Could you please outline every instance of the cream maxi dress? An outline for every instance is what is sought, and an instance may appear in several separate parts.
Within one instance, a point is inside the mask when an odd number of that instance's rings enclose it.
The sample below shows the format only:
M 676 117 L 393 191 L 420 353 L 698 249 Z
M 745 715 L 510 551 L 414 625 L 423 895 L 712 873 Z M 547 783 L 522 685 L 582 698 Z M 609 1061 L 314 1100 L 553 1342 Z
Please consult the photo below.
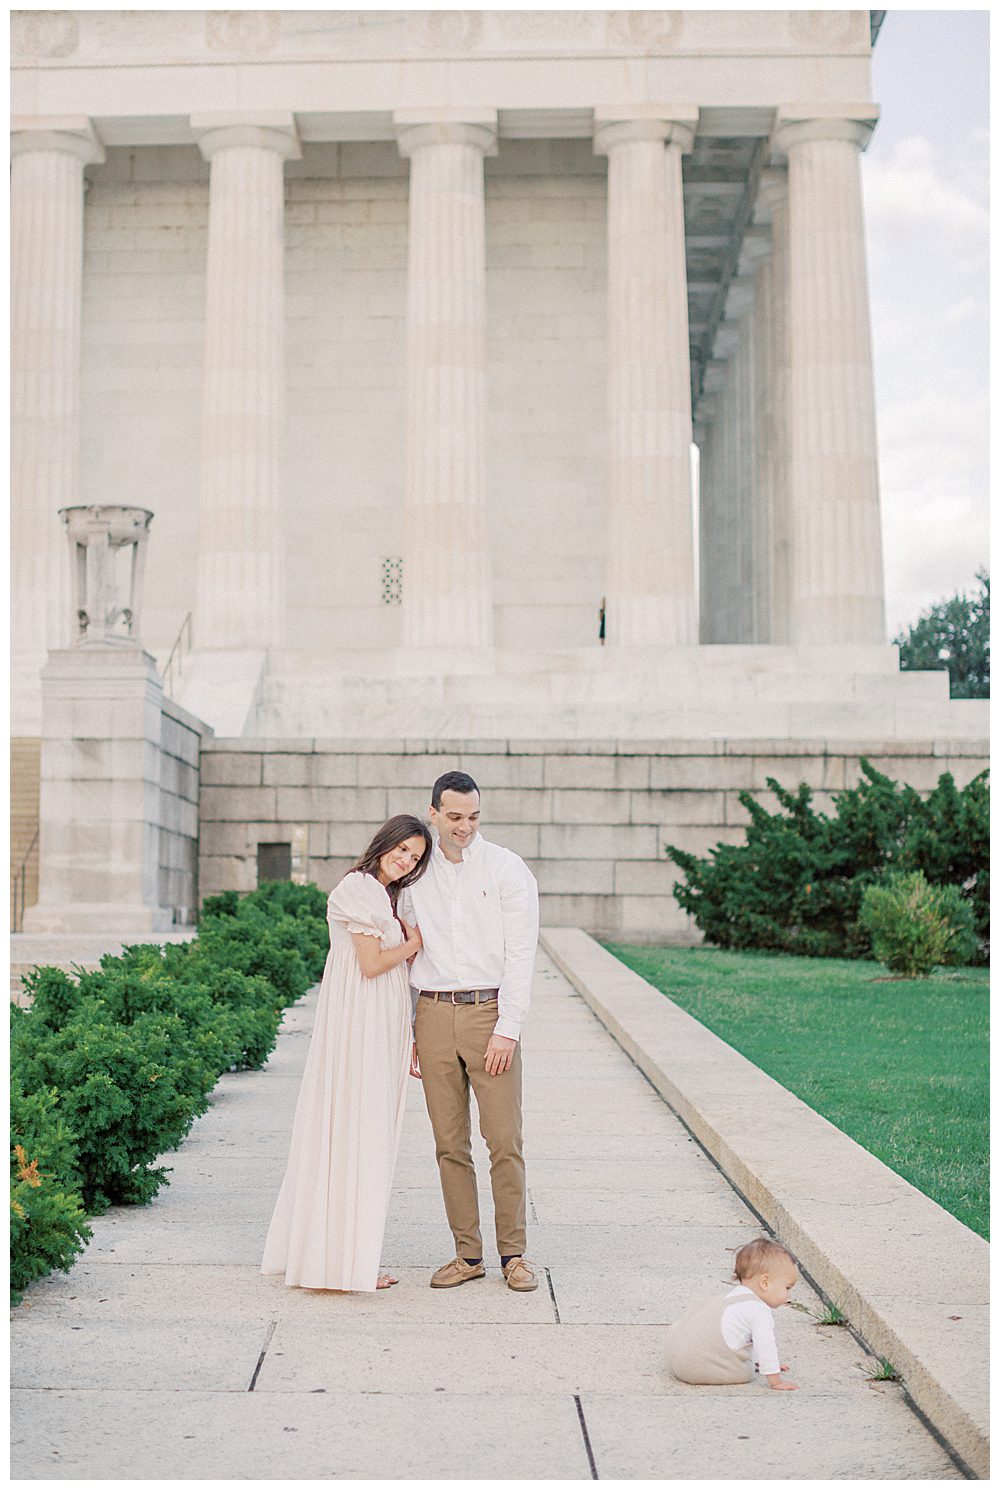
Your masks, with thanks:
M 266 1274 L 282 1273 L 288 1286 L 363 1291 L 375 1291 L 394 1168 L 401 1134 L 411 1043 L 410 1001 L 406 962 L 370 980 L 362 975 L 351 932 L 378 936 L 384 949 L 399 946 L 404 938 L 385 889 L 373 875 L 351 871 L 330 894 L 327 911 L 331 941 L 294 1119 L 288 1163 L 268 1232 L 260 1271 Z

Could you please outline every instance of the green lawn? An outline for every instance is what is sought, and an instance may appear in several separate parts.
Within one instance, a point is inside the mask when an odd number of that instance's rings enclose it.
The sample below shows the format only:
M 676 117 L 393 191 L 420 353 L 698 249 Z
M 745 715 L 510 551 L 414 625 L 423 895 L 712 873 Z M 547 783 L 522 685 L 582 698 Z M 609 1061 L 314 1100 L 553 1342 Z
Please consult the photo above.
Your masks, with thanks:
M 653 948 L 608 944 L 609 950 L 688 1012 L 980 1235 L 988 1236 L 988 971 L 968 968 L 916 981 L 884 981 L 885 969 L 874 963 L 697 949 Z

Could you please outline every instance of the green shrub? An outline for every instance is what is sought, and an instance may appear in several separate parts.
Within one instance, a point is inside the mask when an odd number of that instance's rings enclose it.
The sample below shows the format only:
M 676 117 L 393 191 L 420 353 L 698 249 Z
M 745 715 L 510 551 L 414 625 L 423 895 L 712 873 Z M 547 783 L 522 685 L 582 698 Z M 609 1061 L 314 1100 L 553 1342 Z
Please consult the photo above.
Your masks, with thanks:
M 10 1099 L 11 1139 L 11 1269 L 10 1286 L 15 1299 L 30 1282 L 54 1269 L 66 1271 L 91 1235 L 79 1195 L 61 1177 L 76 1168 L 76 1140 L 58 1114 L 58 1092 L 50 1091 L 25 1092 L 16 1072 L 12 1072 Z
M 769 812 L 747 791 L 739 796 L 750 817 L 743 845 L 717 845 L 705 860 L 667 844 L 667 853 L 686 875 L 672 893 L 710 941 L 724 948 L 772 950 L 818 956 L 863 957 L 871 954 L 871 935 L 859 918 L 864 891 L 890 870 L 922 870 L 933 884 L 956 883 L 973 910 L 982 961 L 989 935 L 988 876 L 989 779 L 985 772 L 960 791 L 947 773 L 925 799 L 912 787 L 895 783 L 863 760 L 860 785 L 836 795 L 834 816 L 815 811 L 810 788 L 802 784 L 792 793 L 770 777 L 767 783 L 778 799 L 778 810 Z
M 68 1268 L 90 1234 L 84 1219 L 114 1203 L 145 1203 L 162 1185 L 169 1170 L 152 1163 L 160 1154 L 177 1146 L 208 1104 L 208 1096 L 222 1071 L 263 1066 L 275 1043 L 283 1006 L 300 997 L 321 975 L 327 952 L 326 897 L 314 886 L 274 884 L 242 898 L 233 891 L 207 900 L 199 938 L 185 944 L 137 944 L 102 958 L 98 969 L 72 975 L 56 968 L 33 968 L 23 979 L 33 1006 L 11 1009 L 11 1181 L 12 1289 L 16 1292 L 54 1267 Z
M 909 978 L 928 975 L 938 966 L 968 962 L 976 949 L 973 909 L 955 885 L 931 885 L 921 871 L 888 874 L 881 883 L 870 886 L 864 893 L 860 919 L 870 933 L 875 957 L 891 971 Z
M 153 1198 L 168 1172 L 151 1164 L 159 1154 L 178 1145 L 196 1116 L 208 1109 L 207 1098 L 219 1073 L 223 1044 L 211 1031 L 199 1031 L 193 1038 L 178 1015 L 141 1014 L 129 1025 L 118 1024 L 100 1000 L 93 1000 L 63 1027 L 24 1052 L 22 1080 L 31 1090 L 54 1089 L 59 1093 L 59 1114 L 76 1139 L 76 1157 L 67 1179 L 80 1194 L 89 1213 L 99 1214 L 111 1204 L 141 1203 Z

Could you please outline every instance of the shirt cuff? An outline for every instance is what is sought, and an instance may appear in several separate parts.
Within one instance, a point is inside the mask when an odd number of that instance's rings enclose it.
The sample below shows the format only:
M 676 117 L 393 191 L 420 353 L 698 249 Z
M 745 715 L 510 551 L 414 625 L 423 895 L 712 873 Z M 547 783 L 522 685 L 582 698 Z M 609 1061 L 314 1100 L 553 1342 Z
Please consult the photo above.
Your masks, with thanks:
M 765 1376 L 780 1374 L 780 1361 L 774 1345 L 769 1342 L 761 1348 L 754 1350 L 755 1362 L 759 1374 Z
M 519 1023 L 507 1017 L 500 1016 L 497 1021 L 493 1033 L 502 1037 L 519 1041 L 520 1035 L 520 1027 Z

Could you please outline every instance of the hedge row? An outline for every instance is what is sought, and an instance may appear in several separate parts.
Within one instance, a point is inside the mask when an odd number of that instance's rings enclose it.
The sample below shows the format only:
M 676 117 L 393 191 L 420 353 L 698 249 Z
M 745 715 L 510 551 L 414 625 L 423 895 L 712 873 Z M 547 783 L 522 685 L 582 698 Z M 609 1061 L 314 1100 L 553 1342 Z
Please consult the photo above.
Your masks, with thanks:
M 779 809 L 771 813 L 747 792 L 739 795 L 751 818 L 743 845 L 717 845 L 704 859 L 666 844 L 667 853 L 686 875 L 672 893 L 711 942 L 723 948 L 770 950 L 817 956 L 859 958 L 872 955 L 872 931 L 860 912 L 866 890 L 893 874 L 922 872 L 930 886 L 956 886 L 972 911 L 976 945 L 974 961 L 986 961 L 989 937 L 989 773 L 983 772 L 961 790 L 947 772 L 925 798 L 911 786 L 898 784 L 863 760 L 860 784 L 835 796 L 835 812 L 829 816 L 812 808 L 812 792 L 805 784 L 790 792 L 770 777 L 767 784 L 778 799 Z
M 55 967 L 34 968 L 23 981 L 34 1002 L 29 1010 L 11 1005 L 11 1287 L 15 1300 L 28 1283 L 55 1268 L 67 1270 L 92 1233 L 85 1220 L 112 1204 L 147 1203 L 165 1181 L 168 1170 L 152 1163 L 158 1155 L 179 1145 L 196 1117 L 208 1110 L 208 1096 L 222 1072 L 262 1067 L 274 1047 L 283 1010 L 321 977 L 327 950 L 326 898 L 316 887 L 272 883 L 241 899 L 234 891 L 204 901 L 197 939 L 187 944 L 129 946 L 118 956 L 103 956 L 98 970 L 73 976 Z

